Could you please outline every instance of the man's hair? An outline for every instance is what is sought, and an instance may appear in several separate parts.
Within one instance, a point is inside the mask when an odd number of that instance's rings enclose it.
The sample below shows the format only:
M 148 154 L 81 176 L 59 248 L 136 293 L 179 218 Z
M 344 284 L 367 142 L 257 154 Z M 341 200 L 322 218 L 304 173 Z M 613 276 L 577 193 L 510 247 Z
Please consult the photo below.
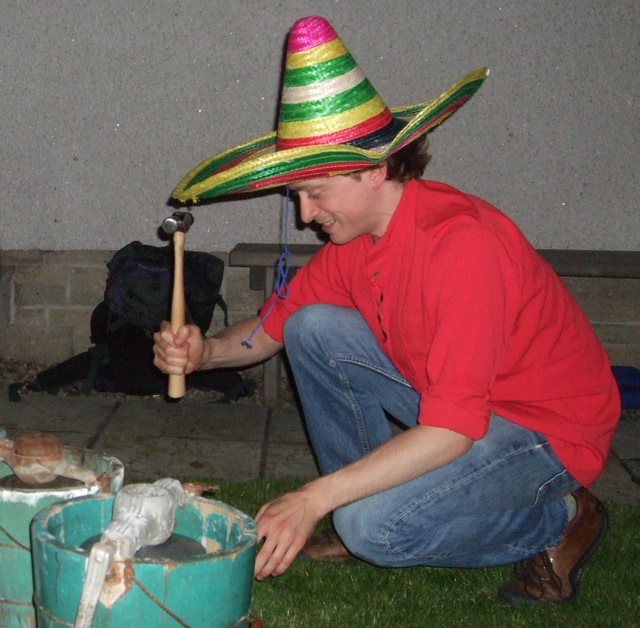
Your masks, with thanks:
M 419 138 L 388 157 L 386 161 L 387 167 L 387 180 L 396 181 L 401 183 L 405 183 L 412 179 L 419 179 L 422 175 L 431 157 L 428 152 L 428 142 L 427 135 L 425 134 Z
M 422 175 L 431 157 L 428 152 L 428 140 L 426 134 L 394 153 L 385 160 L 387 167 L 387 180 L 396 181 L 400 183 L 405 183 L 412 179 L 419 179 Z M 357 171 L 345 175 L 360 180 L 362 171 Z M 375 168 L 380 166 L 372 166 Z

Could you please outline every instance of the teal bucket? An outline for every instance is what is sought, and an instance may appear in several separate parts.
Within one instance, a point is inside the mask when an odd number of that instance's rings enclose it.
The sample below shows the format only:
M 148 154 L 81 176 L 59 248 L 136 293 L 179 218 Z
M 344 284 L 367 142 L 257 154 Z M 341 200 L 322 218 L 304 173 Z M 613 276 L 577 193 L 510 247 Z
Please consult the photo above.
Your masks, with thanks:
M 31 521 L 37 512 L 55 503 L 88 496 L 97 492 L 98 488 L 81 485 L 68 488 L 0 488 L 0 627 L 5 628 L 36 628 L 36 615 L 33 603 L 33 582 L 32 561 L 29 532 Z M 63 455 L 66 461 L 71 465 L 82 467 L 103 476 L 106 481 L 101 489 L 115 493 L 122 487 L 124 472 L 123 464 L 115 458 L 102 456 L 88 450 L 65 447 Z M 0 479 L 14 475 L 12 470 L 5 462 L 0 462 Z
M 184 506 L 177 509 L 175 533 L 201 544 L 206 552 L 196 555 L 153 560 L 133 558 L 133 573 L 126 578 L 128 591 L 109 608 L 98 602 L 93 621 L 92 628 L 100 628 L 129 626 L 211 628 L 249 625 L 249 619 L 257 538 L 255 522 L 247 515 L 221 502 L 199 497 L 190 497 Z M 57 504 L 39 513 L 32 522 L 32 547 L 35 588 L 34 600 L 39 628 L 73 626 L 83 590 L 89 550 L 83 548 L 88 539 L 100 537 L 112 519 L 114 497 L 105 495 Z

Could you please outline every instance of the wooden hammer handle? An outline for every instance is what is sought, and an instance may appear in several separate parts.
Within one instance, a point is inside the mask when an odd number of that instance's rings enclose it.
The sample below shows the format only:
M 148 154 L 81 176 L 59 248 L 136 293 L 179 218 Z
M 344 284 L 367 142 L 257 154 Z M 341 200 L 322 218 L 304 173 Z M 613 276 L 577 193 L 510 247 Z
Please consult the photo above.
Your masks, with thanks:
M 174 333 L 185 324 L 185 302 L 184 279 L 184 263 L 185 233 L 177 230 L 173 235 L 174 259 L 174 273 L 171 312 L 171 328 Z M 181 399 L 186 393 L 186 386 L 185 375 L 174 375 L 170 374 L 168 382 L 168 397 L 176 399 Z

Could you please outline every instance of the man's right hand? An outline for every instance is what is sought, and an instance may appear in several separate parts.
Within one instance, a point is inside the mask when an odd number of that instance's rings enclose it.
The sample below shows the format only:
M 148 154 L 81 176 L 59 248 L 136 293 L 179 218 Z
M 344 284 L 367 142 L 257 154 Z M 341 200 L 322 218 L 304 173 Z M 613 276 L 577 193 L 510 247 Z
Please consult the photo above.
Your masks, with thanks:
M 204 339 L 198 325 L 185 325 L 179 328 L 175 334 L 172 332 L 170 323 L 163 322 L 160 330 L 154 334 L 154 364 L 158 369 L 167 374 L 177 375 L 188 374 L 200 367 L 203 361 L 204 349 Z
M 174 335 L 169 323 L 163 323 L 159 332 L 154 335 L 154 365 L 164 373 L 177 375 L 188 374 L 195 370 L 206 370 L 216 368 L 235 368 L 242 367 L 262 361 L 274 355 L 282 348 L 282 344 L 271 339 L 259 325 L 260 321 L 258 316 L 235 323 L 212 337 L 204 338 L 199 328 L 195 325 L 187 325 L 180 327 Z M 242 342 L 253 334 L 251 348 L 247 348 Z

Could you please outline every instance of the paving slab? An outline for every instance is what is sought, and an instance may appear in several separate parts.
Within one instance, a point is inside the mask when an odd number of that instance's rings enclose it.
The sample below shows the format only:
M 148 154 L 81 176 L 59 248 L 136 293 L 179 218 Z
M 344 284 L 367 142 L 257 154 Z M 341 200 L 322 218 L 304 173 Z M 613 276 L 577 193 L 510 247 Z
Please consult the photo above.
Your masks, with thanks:
M 164 477 L 174 477 L 181 480 L 198 478 L 210 480 L 246 482 L 260 478 L 264 436 L 269 412 L 268 408 L 236 404 L 205 404 L 183 400 L 177 403 L 167 403 L 160 399 L 127 400 L 116 408 L 95 444 L 95 448 L 110 452 L 124 463 L 127 477 L 151 481 Z
M 104 430 L 105 434 L 119 433 L 123 434 L 218 440 L 263 441 L 269 409 L 265 407 L 236 404 L 207 404 L 184 401 L 177 403 L 167 403 L 161 400 L 128 400 L 116 408 Z
M 298 479 L 302 481 L 312 479 L 319 476 L 317 467 L 311 450 L 308 445 L 300 443 L 269 443 L 267 447 L 265 463 L 262 470 L 264 477 L 268 477 L 284 479 Z
M 168 403 L 159 398 L 146 397 L 137 399 L 98 395 L 65 397 L 42 394 L 25 394 L 19 403 L 0 398 L 0 426 L 5 427 L 9 438 L 14 439 L 27 432 L 46 431 L 58 435 L 67 446 L 93 449 L 103 454 L 117 457 L 124 463 L 126 479 L 152 481 L 161 477 L 195 478 L 225 481 L 249 481 L 262 477 L 286 478 L 303 480 L 317 477 L 318 472 L 301 416 L 295 407 L 272 408 L 249 404 L 218 404 L 184 399 L 178 403 Z M 600 498 L 640 507 L 640 420 L 627 419 L 620 422 L 605 471 L 592 487 Z M 392 425 L 393 434 L 401 430 Z
M 11 402 L 6 399 L 0 399 L 0 425 L 6 428 L 10 438 L 14 438 L 26 432 L 39 431 L 48 431 L 56 433 L 62 433 L 66 432 L 92 434 L 103 425 L 118 402 L 112 398 L 87 396 L 67 397 L 59 397 L 46 394 L 35 394 L 31 395 L 23 395 L 20 402 Z
M 601 499 L 634 506 L 640 506 L 640 420 L 627 419 L 620 421 L 612 443 L 612 449 L 603 473 L 591 487 L 594 493 Z
M 315 478 L 319 475 L 315 460 L 307 435 L 302 417 L 296 408 L 277 408 L 272 410 L 265 449 L 265 456 L 262 471 L 264 477 L 270 477 L 303 481 Z
M 605 469 L 601 475 L 591 487 L 592 492 L 600 499 L 617 503 L 640 507 L 640 486 L 630 476 L 627 470 L 615 455 L 611 455 L 608 461 Z
M 271 415 L 271 420 L 268 433 L 268 438 L 270 443 L 291 443 L 306 444 L 308 441 L 303 419 L 296 408 L 273 408 Z
M 93 449 L 102 452 L 107 452 L 121 461 L 125 468 L 125 481 L 140 481 L 151 482 L 161 478 L 172 477 L 181 480 L 194 480 L 248 482 L 259 478 L 262 443 L 258 441 L 219 441 L 199 439 L 149 436 L 114 433 L 100 436 Z
M 612 448 L 621 459 L 626 460 L 640 460 L 640 420 L 620 420 L 613 442 Z

